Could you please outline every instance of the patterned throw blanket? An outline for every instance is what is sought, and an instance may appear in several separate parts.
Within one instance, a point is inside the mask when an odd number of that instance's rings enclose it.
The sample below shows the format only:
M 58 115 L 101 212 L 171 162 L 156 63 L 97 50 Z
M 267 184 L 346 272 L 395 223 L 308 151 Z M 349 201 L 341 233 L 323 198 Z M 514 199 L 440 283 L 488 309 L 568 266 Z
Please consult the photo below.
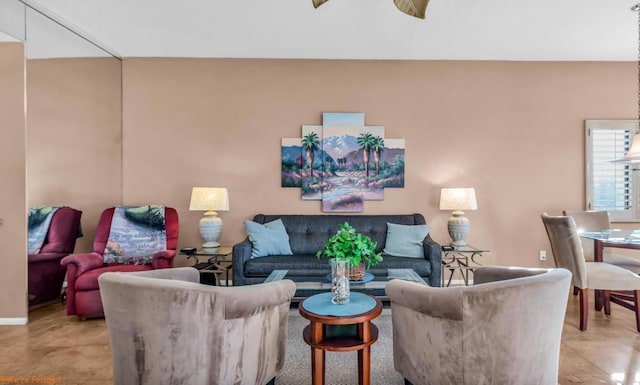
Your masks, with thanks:
M 53 215 L 60 207 L 58 206 L 42 206 L 29 209 L 28 220 L 28 254 L 38 254 L 46 238 Z
M 165 206 L 150 205 L 148 206 L 119 206 L 115 208 L 108 240 L 104 254 L 104 263 L 143 264 L 151 264 L 152 257 L 155 253 L 166 249 Z

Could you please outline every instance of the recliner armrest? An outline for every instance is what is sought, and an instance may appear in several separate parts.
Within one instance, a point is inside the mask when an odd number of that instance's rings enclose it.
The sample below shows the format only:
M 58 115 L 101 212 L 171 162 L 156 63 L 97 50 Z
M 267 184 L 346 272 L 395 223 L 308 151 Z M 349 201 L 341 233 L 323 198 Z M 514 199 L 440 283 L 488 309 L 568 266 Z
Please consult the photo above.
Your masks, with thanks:
M 152 257 L 152 268 L 157 269 L 168 268 L 173 266 L 173 259 L 176 254 L 176 250 L 165 250 L 155 253 Z
M 233 286 L 240 286 L 245 284 L 244 279 L 244 266 L 245 262 L 251 259 L 252 243 L 246 238 L 245 240 L 233 246 L 232 253 L 232 260 Z
M 432 239 L 428 233 L 423 242 L 424 254 L 424 258 L 429 261 L 431 268 L 431 274 L 429 280 L 429 285 L 433 287 L 440 287 L 441 285 L 442 254 L 442 246 Z
M 87 271 L 103 266 L 104 262 L 103 256 L 97 253 L 87 253 L 83 254 L 72 254 L 65 257 L 60 261 L 61 265 L 66 267 L 68 265 L 72 264 L 76 266 L 76 276 L 77 276 Z
M 28 263 L 36 263 L 41 262 L 54 261 L 68 255 L 68 253 L 58 252 L 52 252 L 48 253 L 28 254 Z

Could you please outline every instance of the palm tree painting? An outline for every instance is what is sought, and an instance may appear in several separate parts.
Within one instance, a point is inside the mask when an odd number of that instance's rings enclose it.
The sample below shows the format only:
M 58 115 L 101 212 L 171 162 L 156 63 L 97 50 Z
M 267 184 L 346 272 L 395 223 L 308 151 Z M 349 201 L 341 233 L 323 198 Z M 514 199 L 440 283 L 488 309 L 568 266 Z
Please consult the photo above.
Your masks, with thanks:
M 376 174 L 379 174 L 380 170 L 380 158 L 381 154 L 384 149 L 384 139 L 380 136 L 376 136 L 373 141 L 372 148 L 374 156 L 374 160 L 376 167 Z
M 363 113 L 323 113 L 323 124 L 319 126 L 303 125 L 301 139 L 282 139 L 282 187 L 301 187 L 303 200 L 321 200 L 323 212 L 363 212 L 365 200 L 383 200 L 385 187 L 404 187 L 404 139 L 384 138 L 384 126 L 366 126 Z
M 313 179 L 313 165 L 315 156 L 314 155 L 315 151 L 317 151 L 319 147 L 319 138 L 316 132 L 311 132 L 303 137 L 302 142 L 302 146 L 306 153 L 307 165 L 309 172 L 309 176 Z
M 302 129 L 301 150 L 304 164 L 301 170 L 301 178 L 302 200 L 322 200 L 322 190 L 325 167 L 323 165 L 322 139 L 323 133 L 322 126 L 303 125 Z
M 366 172 L 366 177 L 369 178 L 369 164 L 370 154 L 375 138 L 372 134 L 368 132 L 364 132 L 358 136 L 357 141 L 358 145 L 362 148 L 363 152 L 364 167 Z

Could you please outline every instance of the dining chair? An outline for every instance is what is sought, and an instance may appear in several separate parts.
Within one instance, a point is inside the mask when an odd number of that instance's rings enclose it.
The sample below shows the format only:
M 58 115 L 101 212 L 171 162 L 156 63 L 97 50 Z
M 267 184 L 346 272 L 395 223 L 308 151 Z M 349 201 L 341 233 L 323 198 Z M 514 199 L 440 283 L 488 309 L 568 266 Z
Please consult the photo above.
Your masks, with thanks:
M 610 220 L 608 211 L 581 211 L 563 210 L 563 215 L 573 217 L 575 221 L 578 231 L 600 231 L 610 229 Z M 629 270 L 640 275 L 640 253 L 637 258 L 632 256 L 617 254 L 606 252 L 603 256 L 603 261 Z M 592 239 L 581 239 L 583 251 L 586 261 L 594 262 L 594 243 Z
M 634 311 L 636 320 L 636 328 L 640 333 L 640 308 L 638 304 L 638 297 L 640 293 L 640 277 L 631 271 L 608 263 L 598 262 L 586 262 L 574 218 L 570 216 L 553 216 L 543 213 L 541 217 L 549 239 L 556 266 L 569 270 L 572 274 L 572 285 L 578 288 L 580 304 L 580 324 L 579 328 L 582 332 L 587 329 L 588 311 L 588 289 L 602 290 L 604 297 L 604 313 L 610 316 L 610 301 Z

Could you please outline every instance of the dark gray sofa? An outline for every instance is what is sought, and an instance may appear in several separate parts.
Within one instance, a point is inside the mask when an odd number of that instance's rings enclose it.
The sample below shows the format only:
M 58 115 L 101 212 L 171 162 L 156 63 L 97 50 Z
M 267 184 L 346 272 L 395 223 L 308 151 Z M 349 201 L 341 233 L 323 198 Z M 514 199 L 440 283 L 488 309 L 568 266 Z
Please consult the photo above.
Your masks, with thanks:
M 357 230 L 377 243 L 377 251 L 384 250 L 388 222 L 405 225 L 425 224 L 425 219 L 421 214 L 399 215 L 271 215 L 257 214 L 252 221 L 263 224 L 280 218 L 288 232 L 290 245 L 293 255 L 251 258 L 252 245 L 248 238 L 233 246 L 232 262 L 233 286 L 262 283 L 273 270 L 289 270 L 289 274 L 297 277 L 312 276 L 324 277 L 331 272 L 326 258 L 317 259 L 316 252 L 323 249 L 328 239 L 337 232 L 342 223 L 347 222 Z M 385 275 L 388 268 L 412 268 L 433 287 L 439 287 L 441 283 L 441 274 L 442 248 L 428 234 L 424 241 L 424 259 L 418 258 L 396 257 L 383 254 L 383 262 L 367 270 L 375 275 Z

